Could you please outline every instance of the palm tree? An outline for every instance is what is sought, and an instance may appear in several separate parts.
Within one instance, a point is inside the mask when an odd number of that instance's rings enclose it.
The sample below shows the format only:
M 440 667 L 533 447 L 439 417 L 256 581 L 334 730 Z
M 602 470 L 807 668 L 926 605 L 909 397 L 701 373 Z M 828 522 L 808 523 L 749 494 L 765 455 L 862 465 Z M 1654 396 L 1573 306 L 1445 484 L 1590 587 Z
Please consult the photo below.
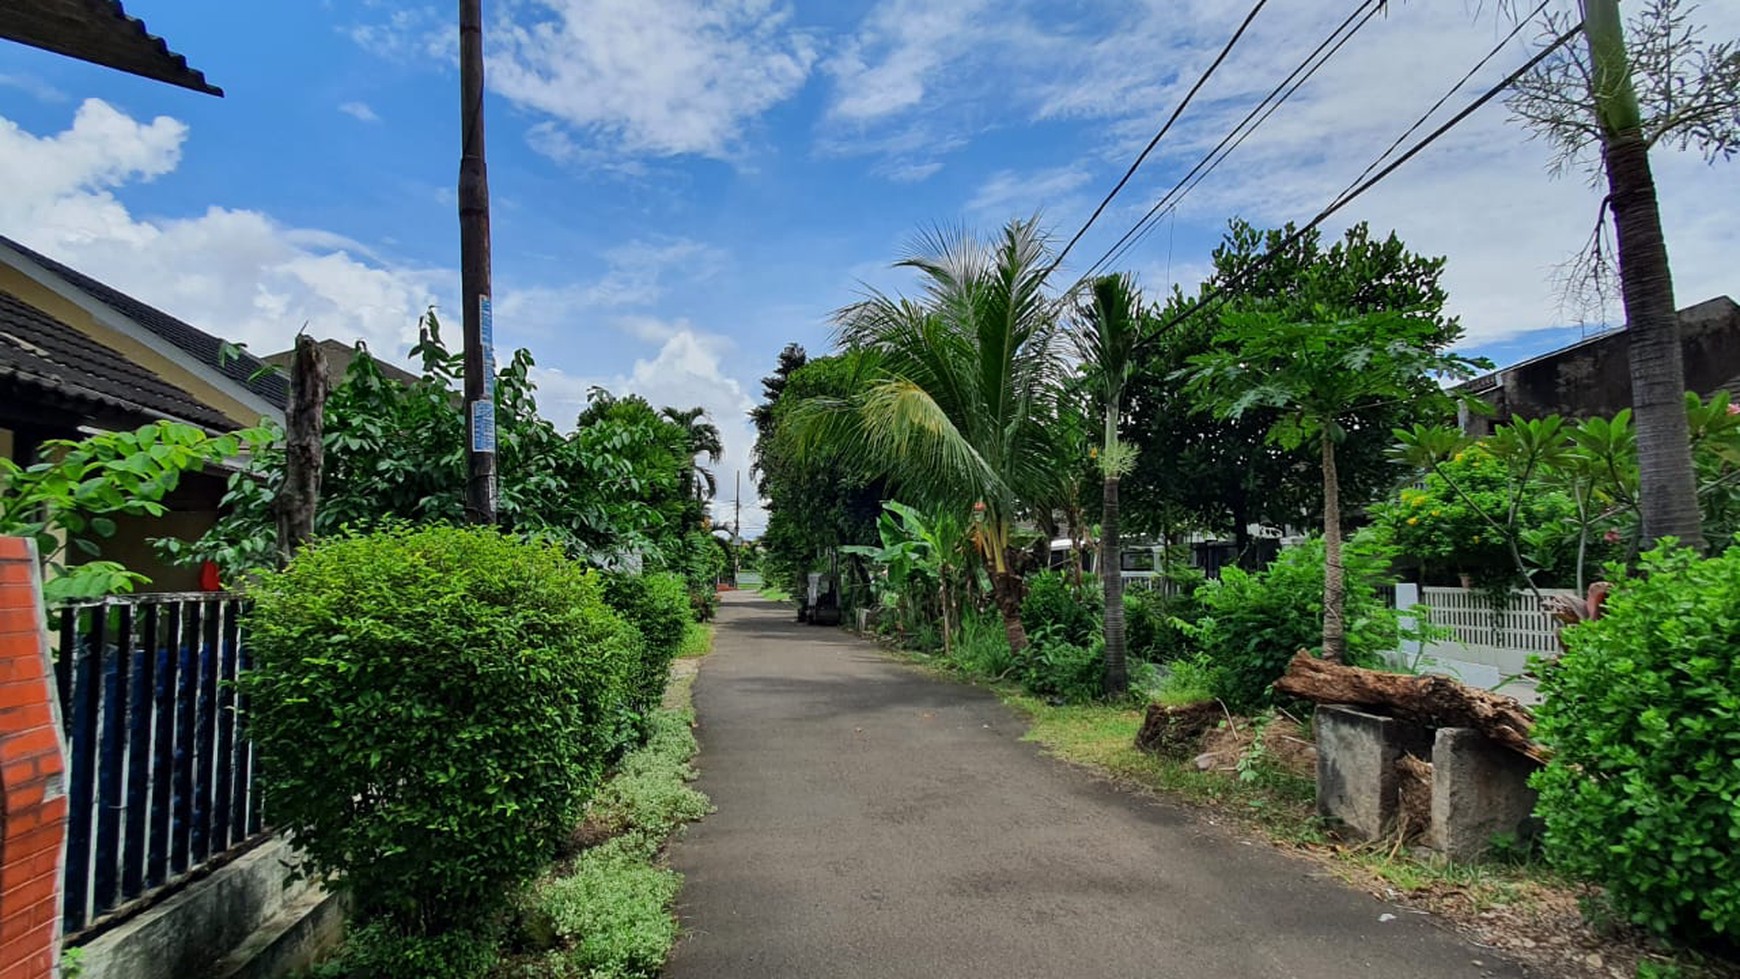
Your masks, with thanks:
M 667 406 L 661 410 L 664 418 L 684 431 L 691 458 L 690 465 L 683 475 L 683 492 L 685 497 L 703 505 L 715 497 L 717 490 L 716 476 L 711 470 L 694 461 L 694 457 L 705 456 L 710 464 L 716 464 L 721 460 L 723 452 L 722 438 L 719 429 L 707 418 L 706 409 L 702 407 L 679 409 Z
M 1122 591 L 1119 495 L 1119 481 L 1134 465 L 1134 449 L 1117 439 L 1125 388 L 1141 358 L 1143 341 L 1153 323 L 1143 315 L 1141 294 L 1130 275 L 1105 275 L 1091 282 L 1089 301 L 1082 310 L 1071 337 L 1090 383 L 1104 404 L 1104 433 L 1097 461 L 1103 478 L 1102 524 L 1100 566 L 1104 597 L 1105 693 L 1115 696 L 1126 692 L 1128 684 Z
M 972 535 L 991 574 L 993 594 L 1012 649 L 1024 649 L 1027 640 L 1019 618 L 1024 589 L 1010 538 L 1021 508 L 1051 496 L 1059 463 L 1049 446 L 1047 424 L 1054 412 L 1063 367 L 1058 326 L 1059 302 L 1043 290 L 1049 245 L 1034 222 L 1017 220 L 988 241 L 960 231 L 939 231 L 923 237 L 911 255 L 896 264 L 920 273 L 923 295 L 917 300 L 875 292 L 835 314 L 841 343 L 868 353 L 864 381 L 851 399 L 815 399 L 793 414 L 792 434 L 800 453 L 827 444 L 854 454 L 869 470 L 887 473 L 893 492 L 911 504 L 972 515 Z

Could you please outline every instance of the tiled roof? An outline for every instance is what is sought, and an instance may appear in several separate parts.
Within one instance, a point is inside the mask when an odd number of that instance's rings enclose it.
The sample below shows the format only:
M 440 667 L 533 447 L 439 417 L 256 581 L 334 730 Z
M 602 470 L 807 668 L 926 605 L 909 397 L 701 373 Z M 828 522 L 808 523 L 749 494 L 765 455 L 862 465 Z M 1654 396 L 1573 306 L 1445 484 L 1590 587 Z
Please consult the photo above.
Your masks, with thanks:
M 186 58 L 170 50 L 165 40 L 149 33 L 142 21 L 127 14 L 120 0 L 26 0 L 22 2 L 0 3 L 0 37 L 143 77 L 221 97 L 223 91 L 207 82 L 203 73 L 188 66 Z
M 283 408 L 288 402 L 288 381 L 282 376 L 269 368 L 258 358 L 242 350 L 226 358 L 220 354 L 224 341 L 179 319 L 1 235 L 0 243 L 12 249 L 196 359 L 252 391 L 278 408 Z
M 147 417 L 167 417 L 188 421 L 210 430 L 227 431 L 237 427 L 224 415 L 117 352 L 8 293 L 0 292 L 0 375 L 52 393 Z

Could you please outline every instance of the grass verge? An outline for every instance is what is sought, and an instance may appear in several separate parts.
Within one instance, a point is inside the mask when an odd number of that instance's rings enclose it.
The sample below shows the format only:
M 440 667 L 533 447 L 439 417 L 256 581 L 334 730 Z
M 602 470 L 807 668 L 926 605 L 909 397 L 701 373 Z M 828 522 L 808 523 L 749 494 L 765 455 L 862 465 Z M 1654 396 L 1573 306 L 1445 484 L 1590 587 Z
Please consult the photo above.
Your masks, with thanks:
M 758 590 L 758 594 L 763 598 L 778 602 L 789 602 L 793 600 L 793 596 L 785 589 L 773 583 L 764 583 Z
M 712 810 L 707 798 L 689 784 L 696 776 L 690 761 L 697 750 L 690 693 L 693 672 L 673 676 L 663 707 L 654 714 L 648 744 L 626 755 L 613 776 L 590 802 L 576 842 L 583 849 L 529 887 L 518 909 L 516 951 L 492 974 L 495 979 L 644 979 L 657 976 L 679 934 L 674 908 L 682 877 L 663 865 L 662 852 L 667 838 L 685 823 L 699 819 Z
M 677 659 L 691 659 L 705 656 L 711 651 L 714 637 L 714 626 L 709 623 L 691 622 L 687 624 L 681 644 L 678 650 Z

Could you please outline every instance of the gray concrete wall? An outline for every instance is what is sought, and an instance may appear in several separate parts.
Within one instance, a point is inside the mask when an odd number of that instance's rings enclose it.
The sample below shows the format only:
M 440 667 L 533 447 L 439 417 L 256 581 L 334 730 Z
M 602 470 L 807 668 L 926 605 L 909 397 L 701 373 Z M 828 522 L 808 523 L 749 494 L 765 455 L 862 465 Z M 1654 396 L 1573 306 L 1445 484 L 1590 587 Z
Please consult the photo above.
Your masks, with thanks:
M 82 979 L 193 979 L 210 974 L 222 960 L 258 930 L 291 909 L 320 907 L 320 889 L 304 881 L 285 887 L 292 851 L 281 838 L 266 842 L 144 912 L 84 944 Z
M 1315 711 L 1318 811 L 1323 817 L 1340 823 L 1348 835 L 1365 839 L 1379 839 L 1391 831 L 1399 808 L 1399 780 L 1395 764 L 1405 752 L 1424 759 L 1430 755 L 1430 732 L 1394 719 L 1340 706 L 1321 706 Z
M 1466 728 L 1439 728 L 1436 733 L 1432 756 L 1433 769 L 1431 831 L 1433 845 L 1456 861 L 1475 861 L 1488 856 L 1495 838 L 1506 835 L 1519 840 L 1532 836 L 1535 828 L 1533 813 L 1537 796 L 1527 781 L 1539 765 L 1512 751 L 1500 747 L 1475 730 Z

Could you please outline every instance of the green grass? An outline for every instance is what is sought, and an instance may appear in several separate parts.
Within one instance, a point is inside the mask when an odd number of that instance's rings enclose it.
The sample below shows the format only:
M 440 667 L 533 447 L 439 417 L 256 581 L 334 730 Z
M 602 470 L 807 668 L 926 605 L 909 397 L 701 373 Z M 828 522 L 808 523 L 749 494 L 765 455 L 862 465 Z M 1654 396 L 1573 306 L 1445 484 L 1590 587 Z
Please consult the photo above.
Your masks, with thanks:
M 696 774 L 690 762 L 699 747 L 693 733 L 692 672 L 675 677 L 666 691 L 665 706 L 653 714 L 648 742 L 623 758 L 616 771 L 588 804 L 584 822 L 587 834 L 609 839 L 580 853 L 569 866 L 559 866 L 529 888 L 519 913 L 520 931 L 517 945 L 534 950 L 517 956 L 493 974 L 498 979 L 647 979 L 657 976 L 680 932 L 673 910 L 683 879 L 661 863 L 664 841 L 683 824 L 701 818 L 712 810 L 707 798 L 690 785 Z M 710 643 L 711 629 L 701 631 Z
M 705 656 L 711 651 L 714 637 L 714 628 L 710 623 L 688 622 L 682 641 L 677 654 L 677 658 L 687 659 Z
M 793 600 L 793 596 L 788 591 L 776 584 L 769 582 L 763 584 L 758 590 L 758 594 L 765 599 L 778 602 L 789 602 Z

